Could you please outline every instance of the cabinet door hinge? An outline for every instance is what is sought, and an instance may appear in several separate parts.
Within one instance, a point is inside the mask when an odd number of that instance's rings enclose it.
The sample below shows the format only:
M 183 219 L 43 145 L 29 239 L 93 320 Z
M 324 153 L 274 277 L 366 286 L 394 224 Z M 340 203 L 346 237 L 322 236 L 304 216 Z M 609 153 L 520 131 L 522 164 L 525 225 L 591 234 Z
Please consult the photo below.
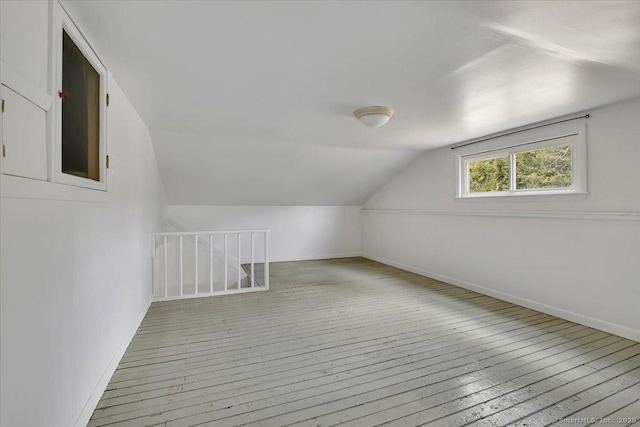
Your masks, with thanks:
M 108 169 L 110 166 L 110 159 L 108 154 L 106 157 L 106 168 Z
M 109 107 L 110 103 L 110 95 L 108 92 L 106 95 L 106 106 Z
M 6 100 L 2 99 L 1 104 L 1 110 L 3 114 L 5 111 L 5 101 Z
M 2 145 L 2 156 L 3 158 L 6 157 L 6 147 L 3 143 Z

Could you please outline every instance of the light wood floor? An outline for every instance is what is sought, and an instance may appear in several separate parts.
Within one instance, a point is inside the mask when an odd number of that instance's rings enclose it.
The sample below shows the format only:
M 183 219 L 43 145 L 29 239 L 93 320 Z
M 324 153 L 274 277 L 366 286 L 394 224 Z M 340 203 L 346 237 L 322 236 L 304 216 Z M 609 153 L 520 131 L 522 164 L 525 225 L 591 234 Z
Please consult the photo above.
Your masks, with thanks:
M 617 426 L 634 424 L 620 419 L 640 417 L 640 344 L 564 320 L 360 258 L 271 264 L 271 290 L 266 292 L 154 303 L 129 347 L 88 425 L 164 426 L 169 427 L 201 425 L 229 426 L 242 425 L 269 426 L 299 425 L 316 427 L 343 424 L 354 426 L 395 425 L 541 426 L 566 422 L 570 425 L 587 425 L 604 417 Z

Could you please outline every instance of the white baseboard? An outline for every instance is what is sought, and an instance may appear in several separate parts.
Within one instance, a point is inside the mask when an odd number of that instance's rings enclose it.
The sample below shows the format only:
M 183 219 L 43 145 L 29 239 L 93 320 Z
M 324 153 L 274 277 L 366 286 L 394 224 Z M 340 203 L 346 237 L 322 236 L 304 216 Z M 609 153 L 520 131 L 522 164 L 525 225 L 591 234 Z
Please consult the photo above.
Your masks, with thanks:
M 315 255 L 305 256 L 289 257 L 285 257 L 281 259 L 270 259 L 270 262 L 282 262 L 295 261 L 318 260 L 326 259 L 343 258 L 360 257 L 363 255 L 359 252 L 355 253 L 330 254 L 326 255 Z
M 640 342 L 640 330 L 635 329 L 602 320 L 556 307 L 506 293 L 436 273 L 381 257 L 370 254 L 362 254 L 362 257 L 443 282 L 470 290 L 544 313 L 597 329 L 629 339 Z
M 74 424 L 74 427 L 86 427 L 109 382 L 125 352 L 143 320 L 153 300 L 149 299 L 144 309 L 134 324 L 129 330 L 122 341 L 102 375 L 80 414 Z

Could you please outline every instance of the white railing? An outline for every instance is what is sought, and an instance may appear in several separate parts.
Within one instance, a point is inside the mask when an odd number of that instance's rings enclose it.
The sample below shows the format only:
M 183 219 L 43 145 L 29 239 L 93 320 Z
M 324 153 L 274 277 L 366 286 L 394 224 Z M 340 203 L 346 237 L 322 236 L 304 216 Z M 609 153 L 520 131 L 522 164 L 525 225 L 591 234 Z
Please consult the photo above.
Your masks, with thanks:
M 269 229 L 256 229 L 254 230 L 232 230 L 187 232 L 177 231 L 152 233 L 153 247 L 153 294 L 155 300 L 162 300 L 188 298 L 265 290 L 269 289 Z

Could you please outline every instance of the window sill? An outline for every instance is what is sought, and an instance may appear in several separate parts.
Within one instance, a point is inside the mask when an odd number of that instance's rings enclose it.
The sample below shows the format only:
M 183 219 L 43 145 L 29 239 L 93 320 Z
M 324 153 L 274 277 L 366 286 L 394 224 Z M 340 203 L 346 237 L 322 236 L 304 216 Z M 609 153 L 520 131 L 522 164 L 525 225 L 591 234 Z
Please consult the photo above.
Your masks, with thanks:
M 455 199 L 456 202 L 492 202 L 522 202 L 533 201 L 537 202 L 552 201 L 574 201 L 585 200 L 590 193 L 586 192 L 556 193 L 546 192 L 541 194 L 523 193 L 498 194 L 475 196 L 457 196 Z
M 112 201 L 112 196 L 109 192 L 44 181 L 9 175 L 2 175 L 1 180 L 0 193 L 0 197 L 5 198 L 33 199 L 83 202 L 94 203 L 108 203 Z

